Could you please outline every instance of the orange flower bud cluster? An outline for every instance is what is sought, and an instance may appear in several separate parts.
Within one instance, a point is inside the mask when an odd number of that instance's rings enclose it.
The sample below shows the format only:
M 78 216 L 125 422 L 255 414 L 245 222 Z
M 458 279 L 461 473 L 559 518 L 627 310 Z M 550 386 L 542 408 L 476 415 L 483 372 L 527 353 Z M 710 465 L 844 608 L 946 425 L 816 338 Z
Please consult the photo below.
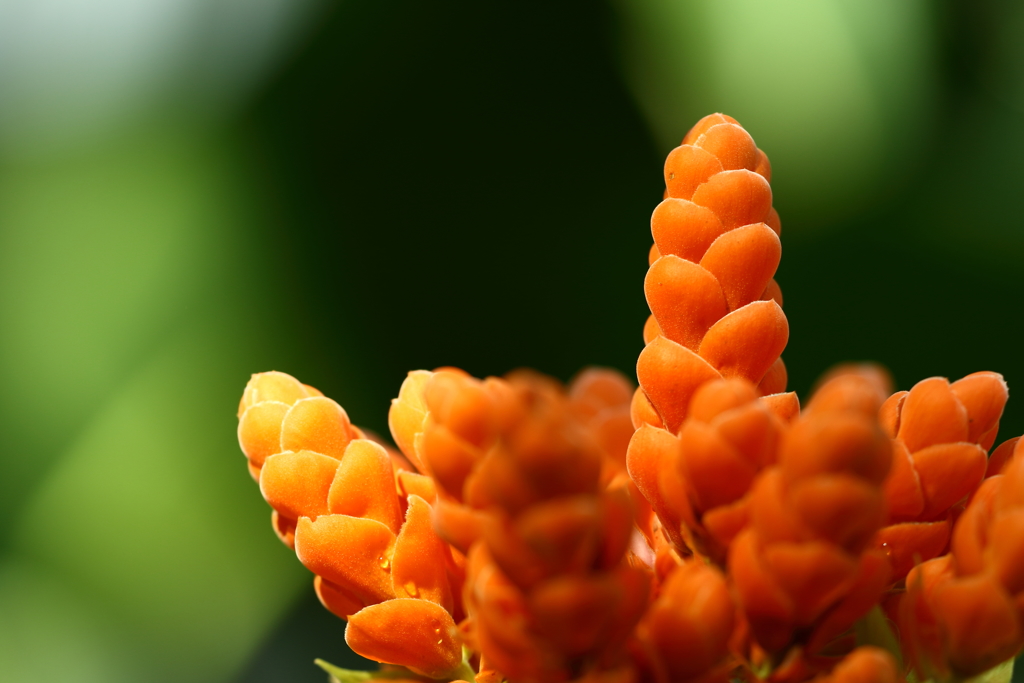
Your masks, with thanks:
M 979 674 L 1020 653 L 1024 645 L 1024 449 L 1018 446 L 1002 472 L 985 480 L 955 525 L 949 554 L 923 563 L 912 569 L 907 578 L 908 591 L 901 604 L 899 618 L 904 644 L 922 671 L 945 679 L 951 673 L 964 677 Z
M 777 448 L 786 425 L 758 396 L 754 385 L 741 378 L 710 380 L 696 391 L 689 405 L 688 415 L 677 436 L 661 428 L 643 423 L 636 432 L 628 450 L 629 472 L 658 515 L 664 532 L 680 555 L 696 552 L 723 566 L 731 540 L 748 524 L 750 505 L 749 491 L 758 474 L 776 461 Z
M 637 372 L 641 388 L 634 400 L 634 423 L 646 422 L 676 432 L 685 418 L 691 396 L 702 383 L 718 377 L 740 377 L 756 385 L 763 395 L 785 392 L 786 370 L 779 356 L 788 342 L 789 326 L 781 307 L 781 291 L 773 278 L 781 257 L 780 222 L 772 204 L 770 163 L 748 134 L 733 118 L 717 114 L 703 118 L 669 155 L 665 165 L 666 197 L 652 215 L 653 246 L 644 290 L 652 315 L 644 329 L 646 346 L 638 359 Z
M 446 677 L 462 665 L 462 643 L 455 620 L 461 617 L 458 571 L 448 546 L 436 535 L 431 522 L 431 504 L 436 496 L 432 481 L 421 475 L 396 469 L 385 447 L 365 438 L 339 405 L 284 373 L 254 374 L 243 395 L 238 438 L 267 501 L 274 509 L 274 527 L 283 541 L 295 550 L 300 561 L 316 575 L 314 585 L 323 605 L 349 622 L 345 636 L 353 650 L 365 657 L 404 666 L 425 676 Z
M 949 541 L 955 509 L 980 486 L 988 465 L 987 452 L 993 444 L 1008 395 L 1007 387 L 1001 375 L 991 372 L 977 372 L 952 383 L 944 378 L 934 377 L 921 381 L 910 390 L 894 393 L 881 408 L 882 425 L 893 440 L 893 467 L 885 486 L 891 523 L 879 533 L 875 543 L 887 551 L 893 564 L 895 580 L 903 578 L 916 563 L 936 557 L 945 551 Z
M 729 551 L 728 567 L 740 604 L 756 641 L 768 652 L 782 652 L 800 632 L 806 635 L 808 652 L 817 652 L 872 608 L 889 583 L 889 565 L 883 553 L 867 547 L 887 516 L 882 486 L 891 464 L 891 446 L 876 417 L 882 398 L 873 384 L 858 375 L 841 375 L 822 386 L 802 415 L 792 425 L 779 445 L 778 464 L 761 473 L 751 492 L 751 524 L 736 537 Z
M 568 386 L 528 370 L 480 381 L 455 368 L 410 372 L 388 414 L 391 434 L 401 454 L 366 436 L 334 401 L 283 373 L 253 375 L 239 409 L 239 442 L 272 512 L 273 529 L 315 575 L 315 590 L 325 607 L 348 621 L 346 639 L 355 652 L 389 665 L 388 679 L 528 683 L 802 683 L 900 683 L 902 673 L 945 683 L 992 669 L 1024 647 L 1024 445 L 1012 438 L 988 456 L 1009 394 L 997 373 L 975 373 L 953 383 L 934 377 L 892 396 L 889 375 L 876 366 L 841 366 L 828 374 L 803 412 L 794 393 L 785 393 L 788 326 L 774 276 L 782 254 L 767 158 L 737 121 L 717 113 L 699 121 L 665 162 L 666 197 L 651 217 L 654 241 L 644 290 L 651 310 L 637 367 L 640 389 L 612 370 L 586 370 Z M 896 621 L 908 671 L 874 643 L 896 649 L 884 615 Z
M 471 638 L 489 665 L 513 681 L 563 681 L 623 664 L 622 646 L 645 608 L 648 580 L 646 573 L 622 562 L 632 534 L 631 506 L 625 487 L 605 488 L 601 475 L 604 463 L 621 463 L 631 426 L 627 419 L 631 386 L 610 374 L 585 373 L 566 391 L 553 381 L 533 373 L 517 372 L 504 379 L 477 380 L 460 371 L 445 369 L 432 373 L 411 373 L 392 408 L 391 423 L 395 438 L 409 456 L 435 478 L 444 495 L 435 512 L 435 520 L 445 539 L 468 554 L 465 595 Z

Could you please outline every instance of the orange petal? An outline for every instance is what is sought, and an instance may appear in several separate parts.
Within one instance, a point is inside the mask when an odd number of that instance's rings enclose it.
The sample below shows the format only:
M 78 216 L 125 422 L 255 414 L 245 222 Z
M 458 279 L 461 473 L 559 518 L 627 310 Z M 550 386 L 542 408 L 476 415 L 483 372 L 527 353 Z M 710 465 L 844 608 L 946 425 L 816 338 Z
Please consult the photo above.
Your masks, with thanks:
M 735 624 L 735 608 L 725 579 L 717 569 L 699 562 L 688 562 L 671 573 L 661 588 L 659 596 L 649 609 L 638 632 L 644 641 L 652 646 L 673 681 L 691 680 L 705 673 L 728 655 L 730 638 Z
M 771 179 L 772 171 L 770 162 L 766 154 L 762 150 L 758 149 L 757 151 L 758 157 L 757 166 L 752 170 L 761 175 L 770 183 Z
M 597 566 L 603 569 L 611 569 L 619 564 L 631 541 L 634 527 L 634 513 L 629 490 L 625 487 L 617 487 L 603 491 L 598 497 L 599 533 L 601 546 Z
M 782 292 L 780 287 L 776 280 L 772 277 L 769 281 L 764 290 L 759 298 L 762 300 L 773 300 L 780 306 L 784 306 Z
M 281 542 L 294 551 L 294 537 L 297 521 L 294 519 L 281 516 L 277 510 L 273 510 L 271 516 L 272 527 Z
M 843 633 L 848 631 L 855 622 L 867 614 L 879 601 L 892 582 L 891 568 L 883 552 L 868 550 L 860 556 L 856 573 L 856 579 L 839 602 L 820 620 L 809 640 L 807 649 L 811 652 L 819 651 Z
M 686 421 L 680 433 L 680 437 L 683 471 L 697 509 L 707 510 L 734 502 L 746 494 L 757 472 L 755 465 L 741 455 L 710 426 L 693 421 Z
M 781 357 L 773 363 L 759 383 L 757 389 L 759 395 L 764 396 L 784 393 L 788 382 L 788 373 L 784 362 Z
M 796 515 L 785 494 L 782 475 L 778 466 L 767 469 L 760 475 L 753 485 L 750 497 L 751 505 L 751 519 L 759 537 L 766 542 L 785 541 L 802 541 L 812 539 L 812 533 L 804 524 L 801 517 Z
M 782 254 L 780 238 L 762 222 L 731 230 L 717 238 L 700 261 L 700 265 L 714 276 L 721 285 L 729 310 L 734 310 L 760 298 L 777 270 Z
M 760 175 L 748 170 L 725 170 L 715 175 L 695 190 L 692 199 L 693 203 L 711 209 L 717 216 L 727 231 L 742 226 L 765 221 L 772 207 L 772 193 L 769 183 Z
M 567 657 L 576 657 L 617 647 L 630 631 L 645 606 L 648 580 L 642 571 L 624 567 L 614 572 L 604 572 L 587 576 L 558 576 L 535 587 L 528 596 L 528 609 L 536 621 L 538 634 Z
M 639 356 L 637 367 L 638 378 L 646 394 L 670 430 L 676 432 L 685 418 L 689 402 L 695 390 L 706 381 L 720 377 L 720 373 L 694 352 L 679 344 L 660 336 L 646 346 Z
M 968 416 L 966 410 L 950 387 L 948 382 L 945 378 L 934 377 L 922 381 L 915 385 L 905 399 L 902 406 L 898 436 L 907 446 L 911 453 L 931 445 L 967 441 L 969 433 Z
M 980 573 L 986 569 L 986 553 L 988 525 L 991 519 L 991 501 L 982 499 L 976 496 L 956 521 L 953 531 L 950 552 L 955 557 L 958 575 L 965 576 Z
M 989 548 L 991 556 L 990 564 L 1001 584 L 1013 595 L 1017 595 L 1024 591 L 1024 509 L 1019 509 L 998 515 L 988 528 L 989 538 L 994 539 Z
M 797 625 L 809 625 L 846 593 L 856 577 L 857 564 L 852 557 L 830 543 L 816 542 L 801 543 L 776 543 L 766 545 L 763 550 L 762 561 L 778 583 L 793 600 L 796 607 L 794 618 Z
M 1013 656 L 1024 638 L 1020 616 L 1014 604 L 1000 584 L 989 575 L 981 574 L 951 581 L 935 589 L 932 606 L 944 627 L 950 661 L 957 672 L 965 676 L 972 676 L 987 670 Z
M 433 529 L 431 517 L 431 507 L 423 498 L 413 495 L 410 499 L 405 522 L 397 538 L 392 558 L 392 580 L 395 596 L 417 598 L 434 602 L 451 612 L 453 607 L 451 588 L 448 582 L 446 564 L 449 550 Z
M 891 465 L 891 442 L 877 427 L 873 420 L 858 414 L 838 413 L 823 416 L 816 419 L 805 417 L 795 423 L 785 436 L 779 452 L 779 461 L 787 482 L 818 474 L 846 472 L 857 475 L 880 485 L 887 475 Z
M 288 518 L 313 517 L 328 514 L 328 493 L 339 465 L 336 459 L 310 451 L 286 452 L 268 457 L 262 469 L 260 479 L 260 488 L 264 497 L 272 507 Z
M 739 601 L 750 623 L 752 631 L 760 644 L 769 651 L 781 651 L 790 641 L 794 627 L 795 605 L 773 575 L 766 570 L 759 559 L 756 537 L 752 529 L 748 529 L 737 536 L 731 547 L 729 555 L 729 574 L 734 583 Z
M 468 553 L 470 546 L 483 534 L 484 513 L 464 506 L 453 503 L 442 498 L 437 500 L 433 507 L 433 524 L 439 535 L 447 542 L 463 553 Z
M 304 517 L 298 520 L 295 536 L 295 550 L 300 561 L 311 571 L 340 586 L 355 598 L 367 605 L 394 598 L 391 578 L 391 556 L 396 536 L 383 524 L 374 520 L 352 517 L 345 515 L 322 515 L 314 521 Z
M 431 601 L 401 598 L 369 606 L 351 616 L 346 629 L 346 642 L 353 651 L 362 656 L 379 662 L 407 667 L 417 673 L 431 678 L 450 679 L 462 663 L 462 644 L 458 629 L 451 616 L 441 607 Z
M 661 419 L 653 405 L 647 397 L 642 387 L 638 387 L 634 393 L 630 406 L 630 417 L 634 429 L 638 429 L 641 425 L 646 424 L 660 428 L 664 426 Z
M 402 520 L 391 461 L 383 446 L 368 440 L 356 439 L 349 444 L 332 482 L 327 501 L 330 513 L 372 519 L 382 523 L 394 533 L 398 533 Z
M 708 180 L 711 176 L 723 170 L 723 165 L 713 153 L 699 147 L 690 145 L 682 145 L 669 152 L 664 167 L 664 175 L 667 192 L 669 197 L 678 198 L 689 200 L 697 187 Z
M 740 126 L 732 123 L 720 123 L 709 128 L 694 142 L 695 146 L 707 150 L 721 161 L 722 167 L 726 170 L 747 169 L 752 171 L 757 168 L 759 160 L 759 151 L 749 133 Z
M 843 660 L 829 676 L 819 679 L 821 683 L 898 683 L 902 680 L 895 660 L 889 652 L 877 647 L 865 646 L 858 648 L 847 656 Z
M 657 248 L 661 255 L 674 255 L 695 263 L 699 262 L 712 243 L 724 232 L 725 228 L 713 211 L 685 199 L 667 198 L 654 209 L 651 220 L 651 230 Z
M 775 416 L 785 423 L 791 422 L 799 415 L 800 409 L 799 399 L 795 392 L 787 392 L 762 396 L 760 400 Z
M 859 552 L 886 520 L 886 509 L 884 496 L 881 490 L 856 476 L 845 474 L 831 474 L 811 477 L 794 482 L 789 489 L 788 499 L 805 526 L 814 531 L 818 537 L 836 544 L 852 552 Z
M 314 576 L 314 590 L 322 605 L 335 615 L 347 620 L 349 616 L 361 610 L 365 605 L 359 600 L 352 596 L 340 586 L 329 581 L 320 576 Z
M 238 426 L 238 438 L 241 449 L 254 467 L 261 467 L 266 458 L 281 451 L 281 423 L 290 406 L 284 403 L 275 401 L 264 401 L 248 407 L 240 418 Z
M 476 446 L 481 446 L 492 437 L 496 425 L 491 396 L 483 382 L 459 373 L 446 370 L 436 372 L 428 381 L 424 389 L 424 397 L 436 423 L 444 425 L 460 438 Z
M 714 276 L 704 268 L 674 255 L 667 255 L 655 262 L 648 271 L 644 285 L 648 304 L 664 336 L 693 350 L 697 350 L 704 335 L 711 326 L 728 312 L 722 289 Z
M 395 477 L 400 492 L 403 497 L 407 498 L 411 495 L 418 495 L 432 505 L 437 497 L 436 487 L 433 480 L 427 476 L 401 470 L 396 472 Z
M 294 451 L 307 450 L 340 459 L 353 435 L 351 424 L 345 411 L 333 400 L 323 397 L 313 397 L 299 400 L 292 406 L 283 419 L 281 437 L 281 449 Z
M 738 534 L 750 523 L 750 498 L 747 496 L 729 505 L 716 508 L 705 513 L 702 518 L 702 523 L 710 537 L 724 550 L 728 548 Z
M 949 386 L 966 410 L 969 422 L 969 435 L 967 440 L 977 443 L 983 435 L 998 424 L 1008 397 L 1008 387 L 1001 374 L 993 372 L 975 372 L 953 383 Z
M 726 377 L 741 377 L 755 383 L 759 382 L 779 356 L 788 342 L 789 328 L 785 315 L 775 301 L 755 301 L 730 313 L 714 324 L 708 331 L 699 347 L 699 355 Z
M 1000 474 L 1012 457 L 1017 444 L 1021 437 L 1014 437 L 1004 442 L 993 451 L 989 458 L 986 473 L 986 477 L 991 477 Z
M 997 510 L 1006 511 L 1024 506 L 1024 445 L 1019 441 L 1014 451 L 1014 455 L 1001 471 L 1003 483 L 994 501 Z
M 777 448 L 780 436 L 776 419 L 763 403 L 757 401 L 742 407 L 731 410 L 716 417 L 711 423 L 722 439 L 731 445 L 749 462 L 758 469 L 774 464 L 777 458 Z
M 478 449 L 456 435 L 445 425 L 435 423 L 432 417 L 427 423 L 423 432 L 417 436 L 417 449 L 425 466 L 437 483 L 449 494 L 459 500 L 463 497 L 466 479 L 472 471 L 480 455 Z
M 894 440 L 892 466 L 884 484 L 884 489 L 889 508 L 891 519 L 912 519 L 917 517 L 923 512 L 925 503 L 920 481 L 909 452 L 902 441 Z
M 691 525 L 695 524 L 681 479 L 678 474 L 673 478 L 665 475 L 676 473 L 679 444 L 679 439 L 666 430 L 642 424 L 631 439 L 627 453 L 627 469 L 632 480 L 665 525 L 663 530 L 670 535 L 672 543 L 683 546 L 679 525 L 685 518 Z M 667 488 L 672 484 L 676 485 L 674 492 Z M 663 488 L 669 493 L 669 499 L 663 494 Z
M 656 244 L 652 244 L 649 250 L 648 259 L 649 265 L 653 264 L 662 255 Z
M 882 405 L 886 391 L 876 367 L 869 365 L 846 364 L 838 366 L 826 374 L 824 379 L 815 390 L 807 409 L 816 413 L 835 413 L 858 414 L 869 419 L 875 419 Z
M 756 390 L 751 383 L 740 378 L 715 380 L 705 383 L 694 393 L 689 409 L 689 419 L 705 423 L 711 423 L 716 417 L 725 412 L 754 402 L 757 398 Z
M 682 144 L 694 144 L 697 139 L 713 126 L 723 123 L 730 123 L 739 125 L 738 121 L 727 115 L 720 113 L 714 113 L 703 117 L 689 130 L 683 140 Z
M 951 525 L 947 519 L 938 522 L 924 523 L 912 522 L 891 525 L 880 529 L 874 540 L 874 545 L 886 553 L 892 566 L 893 580 L 899 580 L 905 577 L 914 566 L 939 556 L 944 552 L 949 542 Z
M 779 214 L 773 206 L 769 211 L 767 217 L 762 221 L 778 235 L 781 236 L 781 220 Z M 758 172 L 768 180 L 770 181 L 770 177 L 759 170 Z
M 389 410 L 388 419 L 389 428 L 395 443 L 406 457 L 422 472 L 424 471 L 414 447 L 415 436 L 423 430 L 423 424 L 428 412 L 423 394 L 426 385 L 433 373 L 420 370 L 409 372 L 402 384 L 397 398 L 393 399 Z
M 915 468 L 919 476 L 925 500 L 925 508 L 920 516 L 925 519 L 932 518 L 945 512 L 954 504 L 970 495 L 982 483 L 988 462 L 985 452 L 977 445 L 965 443 L 940 443 L 914 452 L 911 457 Z
M 551 568 L 551 572 L 581 572 L 593 566 L 600 553 L 601 512 L 598 499 L 590 494 L 549 500 L 536 504 L 521 514 L 513 523 L 514 532 L 526 545 L 543 566 Z M 497 560 L 497 550 L 489 544 L 491 552 Z
M 272 371 L 252 375 L 244 390 L 238 412 L 240 418 L 246 409 L 258 403 L 269 401 L 281 402 L 291 406 L 297 400 L 313 395 L 306 386 L 290 375 L 280 372 Z
M 900 391 L 893 394 L 884 402 L 879 411 L 879 421 L 881 426 L 887 435 L 891 438 L 896 438 L 900 425 L 900 419 L 903 403 L 909 391 Z
M 583 409 L 586 414 L 593 415 L 606 408 L 626 406 L 631 400 L 635 385 L 620 372 L 606 368 L 588 367 L 578 374 L 569 384 L 568 393 L 573 406 L 578 409 Z
M 643 339 L 645 344 L 650 343 L 653 339 L 662 334 L 661 329 L 657 322 L 656 318 L 652 315 L 649 315 L 646 321 L 643 330 Z

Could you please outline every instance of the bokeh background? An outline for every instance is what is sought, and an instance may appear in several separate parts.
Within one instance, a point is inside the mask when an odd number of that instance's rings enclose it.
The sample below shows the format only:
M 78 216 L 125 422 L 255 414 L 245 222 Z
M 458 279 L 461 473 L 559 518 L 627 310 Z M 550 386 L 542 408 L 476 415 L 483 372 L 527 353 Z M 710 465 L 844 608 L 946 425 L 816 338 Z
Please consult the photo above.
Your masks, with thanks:
M 528 365 L 566 379 L 585 364 L 602 364 L 632 374 L 646 312 L 642 291 L 652 209 L 661 198 L 661 159 L 701 115 L 722 110 L 740 119 L 771 157 L 785 240 L 780 274 L 793 335 L 785 355 L 793 387 L 805 397 L 818 374 L 837 361 L 872 359 L 887 364 L 901 388 L 933 374 L 956 378 L 979 368 L 1002 371 L 1013 388 L 1024 385 L 1024 270 L 1024 5 L 1007 0 L 448 0 L 0 0 L 0 516 L 0 681 L 322 682 L 312 657 L 358 666 L 343 644 L 343 624 L 317 605 L 308 574 L 270 532 L 269 516 L 235 443 L 235 406 L 250 372 L 287 370 L 339 400 L 357 423 L 386 434 L 386 408 L 407 370 L 455 363 L 480 376 Z M 1003 436 L 1024 432 L 1024 402 L 1007 407 Z

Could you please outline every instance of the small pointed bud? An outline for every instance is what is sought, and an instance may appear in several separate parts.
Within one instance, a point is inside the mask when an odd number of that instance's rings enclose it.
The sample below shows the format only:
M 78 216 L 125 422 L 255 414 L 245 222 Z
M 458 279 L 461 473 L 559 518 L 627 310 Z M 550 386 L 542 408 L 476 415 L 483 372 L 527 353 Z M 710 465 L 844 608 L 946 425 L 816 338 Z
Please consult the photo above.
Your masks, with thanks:
M 462 644 L 458 629 L 451 616 L 440 606 L 430 601 L 400 598 L 369 606 L 351 616 L 346 631 L 346 643 L 359 655 L 376 661 L 404 666 L 421 675 L 438 679 L 451 679 L 462 665 Z

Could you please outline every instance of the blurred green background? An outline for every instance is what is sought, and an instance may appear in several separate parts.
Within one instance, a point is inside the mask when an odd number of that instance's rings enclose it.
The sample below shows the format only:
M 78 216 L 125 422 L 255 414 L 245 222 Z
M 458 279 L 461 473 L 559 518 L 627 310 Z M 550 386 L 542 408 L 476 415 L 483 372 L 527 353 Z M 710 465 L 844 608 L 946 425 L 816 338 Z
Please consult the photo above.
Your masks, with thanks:
M 837 361 L 872 359 L 886 364 L 904 389 L 926 376 L 998 369 L 1014 388 L 1024 381 L 1021 310 L 1024 299 L 1024 7 L 1008 0 L 613 0 L 416 2 L 399 0 L 0 0 L 0 515 L 0 681 L 45 681 L 323 681 L 311 658 L 354 664 L 342 640 L 343 624 L 317 605 L 307 573 L 270 532 L 269 514 L 235 444 L 235 406 L 250 372 L 287 370 L 339 400 L 358 424 L 386 433 L 386 409 L 407 370 L 455 363 L 480 376 L 529 365 L 566 379 L 586 363 L 614 366 L 630 374 L 640 348 L 649 215 L 662 194 L 661 159 L 701 115 L 722 110 L 740 119 L 771 157 L 785 246 L 780 274 L 793 336 L 785 355 L 793 388 L 805 395 L 817 375 Z M 1011 400 L 1003 424 L 1004 437 L 1024 432 L 1024 406 Z

